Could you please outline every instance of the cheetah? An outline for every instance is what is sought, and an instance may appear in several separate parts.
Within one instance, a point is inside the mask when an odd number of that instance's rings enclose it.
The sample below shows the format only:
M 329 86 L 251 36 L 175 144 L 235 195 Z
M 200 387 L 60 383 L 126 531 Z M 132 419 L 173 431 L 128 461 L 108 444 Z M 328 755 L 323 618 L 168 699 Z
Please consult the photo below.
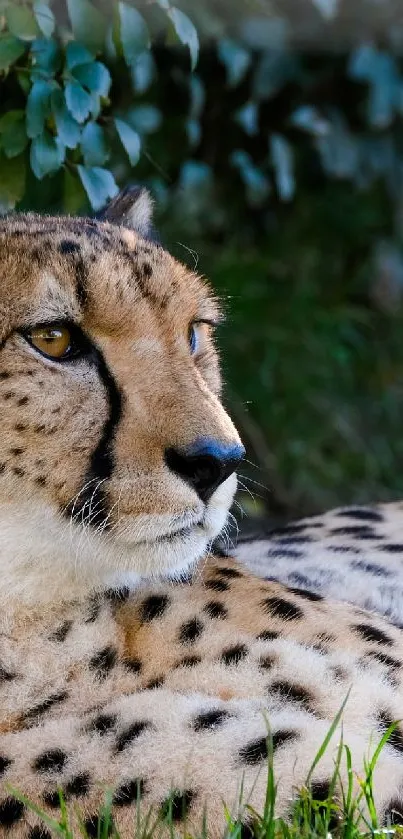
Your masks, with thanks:
M 390 724 L 403 715 L 403 630 L 379 614 L 303 586 L 274 580 L 270 557 L 262 559 L 262 540 L 255 544 L 256 576 L 245 567 L 253 561 L 253 545 L 238 547 L 244 563 L 213 550 L 213 542 L 224 526 L 236 487 L 235 470 L 244 453 L 240 439 L 221 402 L 219 365 L 213 330 L 220 317 L 219 306 L 205 281 L 175 261 L 152 236 L 151 200 L 145 190 L 125 190 L 98 219 L 12 215 L 0 222 L 1 306 L 0 396 L 3 422 L 0 468 L 0 776 L 0 832 L 11 839 L 51 839 L 51 819 L 59 820 L 62 793 L 74 837 L 81 835 L 81 819 L 89 836 L 100 835 L 105 790 L 112 794 L 112 821 L 123 838 L 133 836 L 137 819 L 170 811 L 176 836 L 199 835 L 203 821 L 212 839 L 225 835 L 226 809 L 240 824 L 240 836 L 253 837 L 252 807 L 259 812 L 265 804 L 268 754 L 271 748 L 278 787 L 277 814 L 287 817 L 298 789 L 308 782 L 317 799 L 326 798 L 340 737 L 350 746 L 356 787 L 365 762 Z M 374 772 L 375 803 L 385 823 L 403 808 L 403 730 L 399 723 L 383 749 Z M 341 708 L 343 713 L 322 758 L 310 773 L 312 762 Z M 291 549 L 282 536 L 272 536 L 273 551 Z M 336 797 L 347 778 L 347 768 L 342 765 Z M 346 532 L 331 543 L 345 546 Z
M 302 588 L 340 600 L 347 600 L 367 610 L 376 612 L 389 618 L 395 625 L 403 627 L 403 502 L 391 502 L 370 506 L 355 506 L 341 507 L 318 516 L 308 517 L 281 527 L 271 527 L 266 533 L 262 530 L 249 536 L 240 536 L 235 551 L 236 557 L 257 575 L 276 580 L 292 587 Z

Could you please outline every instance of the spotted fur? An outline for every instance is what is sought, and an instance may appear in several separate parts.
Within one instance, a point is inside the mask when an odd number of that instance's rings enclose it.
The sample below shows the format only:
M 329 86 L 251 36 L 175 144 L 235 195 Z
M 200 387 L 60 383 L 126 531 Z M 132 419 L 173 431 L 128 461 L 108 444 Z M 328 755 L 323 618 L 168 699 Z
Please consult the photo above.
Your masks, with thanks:
M 356 605 L 339 602 L 307 577 L 305 552 L 316 547 L 317 565 L 335 570 L 340 559 L 362 563 L 349 567 L 354 579 L 371 580 L 374 590 L 399 569 L 398 508 L 384 507 L 365 512 L 329 514 L 237 549 L 262 576 L 281 576 L 281 560 L 300 560 L 301 578 L 278 582 L 253 575 L 233 559 L 207 554 L 207 545 L 223 526 L 236 482 L 229 477 L 206 503 L 165 464 L 164 449 L 207 434 L 231 445 L 239 439 L 220 402 L 217 356 L 209 337 L 199 357 L 190 360 L 186 337 L 191 319 L 214 316 L 215 304 L 202 281 L 177 264 L 162 248 L 148 240 L 148 201 L 141 192 L 131 205 L 126 193 L 123 204 L 124 227 L 119 224 L 119 201 L 112 206 L 110 221 L 14 216 L 0 224 L 1 303 L 0 398 L 3 408 L 0 479 L 0 833 L 12 839 L 50 839 L 49 826 L 15 794 L 19 790 L 51 818 L 60 818 L 60 791 L 66 802 L 74 836 L 80 836 L 77 812 L 81 813 L 89 837 L 98 835 L 105 789 L 112 789 L 112 817 L 123 838 L 133 835 L 137 817 L 144 818 L 151 807 L 163 817 L 171 813 L 178 837 L 191 830 L 198 835 L 205 817 L 211 839 L 222 836 L 225 826 L 224 803 L 243 826 L 241 835 L 253 835 L 249 817 L 239 797 L 259 811 L 265 806 L 267 750 L 272 750 L 278 788 L 277 813 L 287 816 L 297 789 L 304 784 L 313 760 L 343 702 L 343 739 L 351 748 L 355 783 L 385 730 L 401 715 L 403 695 L 403 637 L 401 627 L 356 604 L 375 607 L 349 592 Z M 70 366 L 44 360 L 28 345 L 22 330 L 40 321 L 66 317 L 81 326 L 92 348 L 86 360 Z M 374 774 L 375 801 L 382 820 L 400 821 L 403 813 L 403 730 L 400 723 L 382 752 Z M 312 791 L 319 801 L 327 796 L 342 728 L 340 723 L 311 778 Z M 348 780 L 344 763 L 335 796 Z M 388 528 L 389 514 L 397 529 Z
M 307 590 L 311 598 L 317 594 L 332 598 L 346 600 L 363 608 L 385 615 L 396 624 L 403 627 L 403 502 L 395 502 L 370 506 L 357 506 L 343 507 L 281 527 L 271 528 L 265 533 L 258 533 L 240 539 L 236 549 L 236 556 L 256 574 L 282 582 L 289 586 Z

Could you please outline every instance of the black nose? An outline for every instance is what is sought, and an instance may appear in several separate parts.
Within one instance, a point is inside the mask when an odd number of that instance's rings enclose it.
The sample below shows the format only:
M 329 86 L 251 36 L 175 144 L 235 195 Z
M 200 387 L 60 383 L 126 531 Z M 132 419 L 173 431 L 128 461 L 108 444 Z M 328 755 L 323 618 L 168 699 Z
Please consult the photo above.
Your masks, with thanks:
M 203 502 L 207 502 L 219 485 L 233 473 L 245 454 L 244 448 L 239 445 L 229 446 L 214 440 L 200 439 L 186 449 L 179 450 L 174 448 L 168 448 L 165 452 L 165 460 L 169 468 L 194 488 Z

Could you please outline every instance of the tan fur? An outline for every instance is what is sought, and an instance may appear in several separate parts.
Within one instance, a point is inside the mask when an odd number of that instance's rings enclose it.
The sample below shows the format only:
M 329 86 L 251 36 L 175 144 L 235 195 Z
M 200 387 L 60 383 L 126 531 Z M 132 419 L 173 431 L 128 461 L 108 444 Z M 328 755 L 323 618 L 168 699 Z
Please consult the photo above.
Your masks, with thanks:
M 17 789 L 52 818 L 60 818 L 58 790 L 63 790 L 75 838 L 79 833 L 77 807 L 94 836 L 106 788 L 114 790 L 113 819 L 123 838 L 134 835 L 136 818 L 165 807 L 170 792 L 175 791 L 175 834 L 200 833 L 204 814 L 211 839 L 224 835 L 225 806 L 243 823 L 242 836 L 251 836 L 249 804 L 261 812 L 265 803 L 267 731 L 271 731 L 278 794 L 277 814 L 287 815 L 334 718 L 345 701 L 343 719 L 312 776 L 313 792 L 325 794 L 341 735 L 352 751 L 355 790 L 364 765 L 389 723 L 403 715 L 403 631 L 381 617 L 306 591 L 252 576 L 230 558 L 205 557 L 207 545 L 224 524 L 235 487 L 233 476 L 216 490 L 207 504 L 165 465 L 164 451 L 167 446 L 184 446 L 205 435 L 233 445 L 239 438 L 220 402 L 220 381 L 216 352 L 208 334 L 196 359 L 189 354 L 188 330 L 191 320 L 216 317 L 216 304 L 201 280 L 174 261 L 165 251 L 129 230 L 100 221 L 16 216 L 0 224 L 1 301 L 0 395 L 3 425 L 0 484 L 0 567 L 1 581 L 0 640 L 0 832 L 13 839 L 49 839 L 49 830 L 36 813 L 18 802 Z M 111 415 L 111 391 L 98 366 L 86 360 L 60 364 L 41 357 L 18 331 L 43 320 L 66 319 L 79 323 L 101 353 L 122 397 L 122 412 L 110 438 L 114 459 L 103 489 L 104 517 L 97 525 L 75 515 L 92 459 Z M 403 801 L 403 733 L 400 726 L 382 752 L 374 774 L 376 804 L 384 822 Z M 146 232 L 149 209 L 143 195 L 139 208 L 141 228 Z M 267 550 L 284 550 L 285 535 L 273 536 Z M 348 783 L 344 761 L 335 795 Z M 125 216 L 134 223 L 136 217 L 126 200 Z M 255 546 L 262 571 L 262 541 Z M 101 503 L 91 487 L 88 503 Z M 193 568 L 193 577 L 187 581 L 183 572 Z M 253 546 L 249 546 L 247 560 L 253 563 Z M 173 535 L 186 525 L 188 533 Z

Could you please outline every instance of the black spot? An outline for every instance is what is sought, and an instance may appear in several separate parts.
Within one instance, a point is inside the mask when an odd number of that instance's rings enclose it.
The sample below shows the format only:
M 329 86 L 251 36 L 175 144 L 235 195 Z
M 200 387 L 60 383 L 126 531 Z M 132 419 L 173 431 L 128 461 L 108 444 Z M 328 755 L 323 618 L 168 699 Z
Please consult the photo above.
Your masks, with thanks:
M 371 625 L 367 624 L 356 624 L 351 627 L 365 640 L 369 642 L 374 643 L 384 644 L 388 646 L 392 646 L 394 641 L 381 630 Z
M 53 771 L 59 771 L 63 769 L 67 759 L 67 755 L 59 749 L 55 749 L 46 751 L 36 758 L 33 764 L 33 769 L 40 772 Z
M 260 835 L 260 829 L 255 830 L 253 822 L 244 822 L 239 825 L 241 826 L 236 825 L 236 830 L 235 835 L 240 839 L 257 839 Z
M 116 751 L 120 752 L 129 745 L 143 733 L 143 732 L 151 727 L 151 723 L 148 721 L 137 721 L 121 731 L 116 742 Z
M 379 577 L 388 578 L 391 574 L 391 572 L 382 566 L 378 564 L 362 560 L 351 560 L 350 566 L 352 569 L 362 571 L 373 574 Z
M 62 240 L 59 245 L 58 249 L 60 254 L 64 256 L 65 255 L 76 254 L 74 253 L 80 252 L 80 246 L 77 242 L 70 240 Z
M 113 606 L 118 606 L 127 601 L 131 594 L 131 589 L 127 586 L 123 586 L 119 588 L 114 588 L 108 589 L 103 592 L 104 598 Z
M 267 557 L 274 558 L 284 558 L 297 559 L 302 557 L 303 553 L 300 551 L 289 549 L 274 549 L 270 548 L 267 553 Z
M 50 832 L 46 828 L 42 826 L 37 825 L 30 829 L 28 835 L 28 839 L 52 839 Z
M 192 725 L 195 731 L 199 731 L 212 729 L 225 722 L 230 716 L 228 712 L 224 710 L 211 710 L 199 714 L 199 715 L 194 718 Z
M 65 640 L 74 622 L 70 620 L 66 620 L 49 636 L 49 640 L 53 641 L 62 642 Z
M 6 380 L 11 377 L 9 376 L 11 375 L 10 373 L 6 371 L 2 371 L 0 374 L 0 380 Z
M 277 639 L 279 636 L 279 632 L 269 630 L 265 630 L 263 631 L 257 635 L 257 640 L 267 641 L 271 641 Z
M 267 759 L 268 755 L 268 749 L 267 738 L 263 737 L 255 740 L 240 749 L 239 758 L 241 762 L 247 765 L 255 765 Z
M 387 544 L 382 544 L 377 546 L 378 549 L 384 552 L 391 553 L 399 553 L 403 552 L 403 544 L 399 543 L 385 543 Z
M 39 486 L 45 486 L 47 482 L 46 478 L 43 476 L 39 476 L 35 478 L 35 483 Z
M 143 622 L 147 623 L 156 618 L 160 618 L 166 610 L 170 602 L 169 597 L 165 594 L 154 594 L 146 598 L 140 606 L 140 618 Z
M 302 544 L 307 544 L 313 542 L 313 537 L 308 534 L 300 535 L 289 534 L 291 535 L 277 537 L 275 541 L 279 545 L 284 546 L 282 545 L 290 546 Z
M 272 683 L 268 688 L 269 694 L 276 693 L 286 700 L 298 703 L 310 710 L 311 704 L 314 698 L 310 692 L 302 686 L 300 685 L 293 684 L 285 680 L 283 681 L 279 680 Z
M 272 735 L 273 751 L 280 747 L 285 743 L 290 741 L 296 739 L 298 736 L 297 732 L 293 731 L 285 730 L 279 730 Z
M 225 592 L 230 590 L 230 584 L 224 580 L 218 579 L 213 579 L 205 581 L 205 587 L 211 590 L 218 592 Z
M 178 637 L 180 643 L 194 643 L 200 636 L 203 631 L 204 627 L 203 623 L 199 619 L 195 617 L 182 624 L 179 630 Z
M 11 681 L 16 678 L 16 674 L 6 670 L 6 668 L 4 668 L 0 663 L 0 683 L 6 681 Z
M 382 823 L 385 827 L 395 825 L 403 825 L 403 804 L 402 800 L 392 799 L 388 804 L 385 809 L 382 821 Z
M 20 447 L 13 447 L 10 449 L 10 453 L 14 456 L 18 456 L 17 457 L 24 453 L 25 453 L 25 449 Z
M 352 507 L 345 509 L 340 510 L 335 514 L 339 517 L 352 518 L 357 520 L 368 521 L 374 521 L 379 522 L 383 521 L 383 517 L 381 513 L 373 509 L 367 508 L 354 508 Z
M 80 796 L 85 795 L 88 793 L 90 786 L 90 777 L 88 773 L 82 773 L 75 776 L 66 784 L 65 789 L 65 796 Z
M 145 278 L 149 278 L 152 276 L 153 272 L 152 266 L 148 263 L 143 263 L 142 268 L 143 274 Z
M 349 526 L 344 526 L 333 528 L 328 532 L 332 535 L 350 536 L 359 539 L 365 537 L 373 538 L 377 538 L 375 530 L 371 526 L 367 525 L 353 525 Z
M 223 651 L 221 655 L 221 661 L 226 665 L 230 665 L 237 664 L 248 655 L 248 648 L 243 644 L 239 644 L 228 648 Z
M 142 664 L 141 660 L 135 657 L 133 657 L 129 659 L 124 659 L 124 663 L 125 667 L 133 673 L 135 674 L 139 674 L 141 672 L 142 668 Z
M 193 667 L 201 663 L 201 657 L 196 655 L 187 655 L 189 656 L 185 656 L 177 663 L 176 667 L 182 667 L 180 666 L 189 667 Z
M 8 768 L 11 765 L 12 761 L 4 756 L 0 754 L 0 775 L 4 774 L 4 773 Z
M 327 820 L 327 826 L 330 831 L 335 830 L 339 822 L 336 814 L 332 813 L 332 811 L 328 809 L 329 799 L 331 804 L 331 786 L 330 781 L 317 781 L 310 784 L 311 799 L 321 806 L 317 807 L 312 815 L 314 816 L 315 812 L 319 813 L 322 818 Z M 315 827 L 314 823 L 311 827 Z
M 0 803 L 0 826 L 7 828 L 12 826 L 18 822 L 22 818 L 25 808 L 22 802 L 13 797 L 8 797 Z
M 282 598 L 273 595 L 272 597 L 266 598 L 261 604 L 265 612 L 270 615 L 280 618 L 285 621 L 301 619 L 303 616 L 303 612 L 300 607 Z
M 13 468 L 12 470 L 15 475 L 19 477 L 23 477 L 25 476 L 25 472 L 23 469 L 16 467 L 17 468 Z
M 276 662 L 277 661 L 277 657 L 273 655 L 269 654 L 262 656 L 259 660 L 259 667 L 264 670 L 268 670 L 272 668 Z
M 283 526 L 279 526 L 268 531 L 267 536 L 271 537 L 275 537 L 279 536 L 302 533 L 309 527 L 307 526 L 316 527 L 319 525 L 310 525 L 306 522 L 302 523 L 290 523 Z
M 170 817 L 171 817 L 173 821 L 180 821 L 186 818 L 190 807 L 195 796 L 195 793 L 191 790 L 186 790 L 182 792 L 178 791 L 173 791 L 171 795 L 163 802 L 160 808 L 160 818 L 164 819 Z
M 105 678 L 107 675 L 115 665 L 117 661 L 117 652 L 115 648 L 111 646 L 107 646 L 94 655 L 90 660 L 89 663 L 90 668 L 96 671 L 98 677 Z
M 93 815 L 85 820 L 84 827 L 87 835 L 92 839 L 96 839 L 99 837 L 109 836 L 114 829 L 112 819 L 107 819 L 102 815 Z
M 393 670 L 399 670 L 402 666 L 402 662 L 392 657 L 381 651 L 377 650 L 371 650 L 366 654 L 366 658 L 370 658 L 378 661 L 382 664 Z
M 288 587 L 288 590 L 296 595 L 313 602 L 318 602 L 324 600 L 323 596 L 315 592 L 309 590 L 292 587 Z
M 218 601 L 209 601 L 203 608 L 203 610 L 209 617 L 214 618 L 226 619 L 228 616 L 228 611 L 226 607 Z
M 101 602 L 98 596 L 96 595 L 89 601 L 89 609 L 88 614 L 85 620 L 85 623 L 91 623 L 95 621 L 98 617 L 100 613 L 101 609 Z
M 43 801 L 49 808 L 54 809 L 60 808 L 61 791 L 57 790 L 53 791 L 44 793 L 43 797 Z
M 117 806 L 128 806 L 137 801 L 143 796 L 146 790 L 146 786 L 144 781 L 141 777 L 136 779 L 124 782 L 116 789 L 112 803 Z
M 383 734 L 387 731 L 390 726 L 396 721 L 389 712 L 383 710 L 378 713 L 377 720 L 379 727 Z M 387 745 L 391 746 L 400 752 L 403 752 L 403 736 L 399 727 L 396 727 L 390 736 L 387 741 Z
M 243 576 L 242 572 L 235 568 L 223 567 L 222 568 L 221 566 L 216 569 L 217 573 L 221 575 L 230 579 L 233 578 L 233 579 L 242 577 Z
M 21 407 L 25 405 L 28 404 L 29 400 L 30 399 L 26 396 L 24 396 L 17 400 L 17 404 L 20 408 Z
M 101 714 L 93 720 L 90 726 L 90 730 L 97 732 L 101 735 L 103 735 L 115 728 L 117 721 L 116 715 L 106 714 L 107 713 Z
M 361 549 L 357 547 L 350 546 L 344 545 L 343 546 L 337 545 L 331 545 L 327 548 L 334 553 L 338 553 L 343 554 L 349 553 L 357 555 L 361 553 Z
M 152 690 L 161 687 L 164 683 L 166 678 L 162 675 L 158 677 L 156 677 L 148 681 L 145 686 L 145 689 L 150 690 Z
M 51 695 L 41 702 L 34 706 L 23 714 L 23 720 L 25 724 L 37 720 L 37 718 L 41 716 L 53 707 L 59 704 L 68 698 L 68 691 L 61 691 L 58 693 Z

